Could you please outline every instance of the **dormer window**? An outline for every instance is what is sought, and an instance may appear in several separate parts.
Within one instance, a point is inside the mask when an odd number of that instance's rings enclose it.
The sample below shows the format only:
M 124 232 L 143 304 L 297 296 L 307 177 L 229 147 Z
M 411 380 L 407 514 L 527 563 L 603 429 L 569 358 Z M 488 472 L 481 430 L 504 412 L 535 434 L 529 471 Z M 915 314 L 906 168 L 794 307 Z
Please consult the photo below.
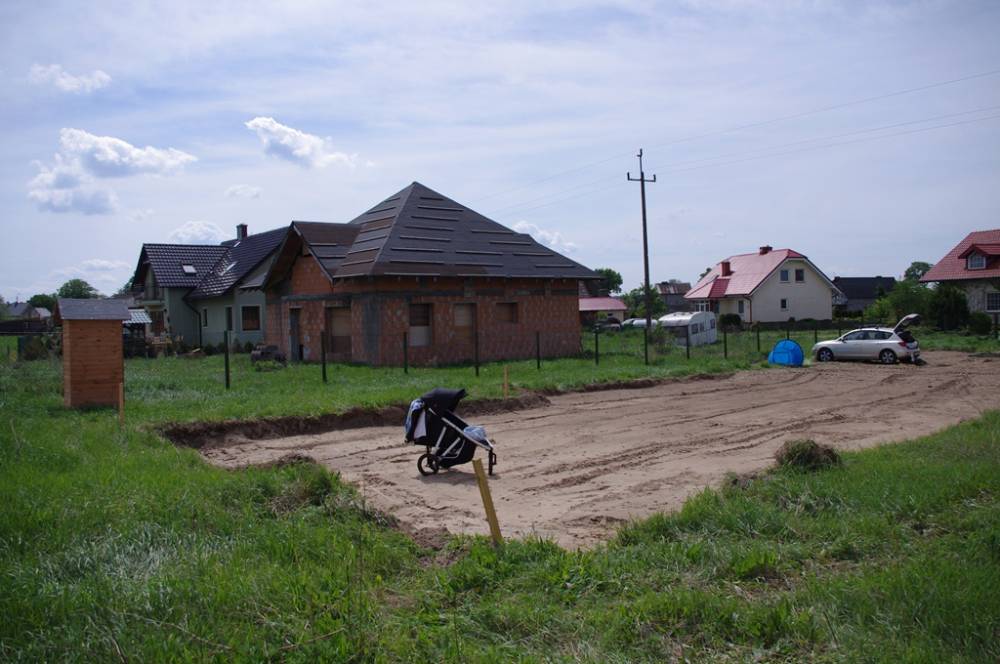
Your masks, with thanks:
M 978 253 L 972 253 L 967 258 L 967 269 L 972 270 L 980 270 L 986 268 L 986 256 Z
M 184 274 L 189 275 L 196 275 L 197 273 L 195 267 L 191 264 L 186 263 L 181 265 Z

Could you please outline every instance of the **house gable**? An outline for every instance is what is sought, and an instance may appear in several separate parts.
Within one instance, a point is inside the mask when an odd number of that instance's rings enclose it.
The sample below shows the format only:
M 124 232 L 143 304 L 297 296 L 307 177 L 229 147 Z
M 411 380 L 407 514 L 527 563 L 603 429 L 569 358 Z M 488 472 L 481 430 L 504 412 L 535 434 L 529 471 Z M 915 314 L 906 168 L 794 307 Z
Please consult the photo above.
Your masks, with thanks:
M 976 231 L 969 234 L 921 278 L 921 282 L 933 282 L 990 279 L 1000 279 L 1000 229 Z

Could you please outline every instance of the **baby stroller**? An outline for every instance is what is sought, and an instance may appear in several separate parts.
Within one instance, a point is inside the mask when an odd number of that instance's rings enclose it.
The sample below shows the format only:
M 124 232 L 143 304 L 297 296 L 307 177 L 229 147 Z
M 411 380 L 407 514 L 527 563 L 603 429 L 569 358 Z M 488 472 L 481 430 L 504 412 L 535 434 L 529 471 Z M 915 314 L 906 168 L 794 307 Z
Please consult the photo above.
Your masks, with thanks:
M 427 452 L 418 458 L 417 465 L 419 472 L 425 476 L 437 473 L 440 468 L 448 468 L 471 461 L 478 446 L 488 452 L 488 467 L 490 476 L 497 461 L 493 442 L 488 439 L 483 428 L 469 425 L 454 413 L 459 403 L 466 395 L 466 391 L 437 388 L 425 394 L 411 403 L 405 423 L 405 442 L 426 446 Z

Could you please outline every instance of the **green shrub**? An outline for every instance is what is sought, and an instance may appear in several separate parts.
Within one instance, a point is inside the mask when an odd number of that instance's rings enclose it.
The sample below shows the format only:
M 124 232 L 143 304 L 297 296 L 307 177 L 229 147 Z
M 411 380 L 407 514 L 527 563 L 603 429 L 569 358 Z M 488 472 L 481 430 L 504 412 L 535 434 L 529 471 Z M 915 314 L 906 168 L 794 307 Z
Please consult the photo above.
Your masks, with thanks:
M 993 322 L 985 312 L 970 312 L 968 324 L 969 331 L 973 334 L 983 336 L 988 335 L 992 328 Z
M 965 326 L 969 319 L 969 311 L 965 292 L 951 284 L 943 283 L 934 289 L 928 304 L 928 315 L 931 321 L 943 330 L 954 330 Z
M 805 470 L 816 470 L 841 464 L 840 455 L 831 447 L 817 444 L 814 440 L 805 439 L 803 440 L 790 440 L 785 442 L 776 453 L 775 457 L 779 466 L 786 467 L 793 467 Z
M 726 314 L 722 314 L 719 319 L 719 327 L 729 330 L 734 330 L 742 328 L 742 319 L 740 315 L 735 313 L 728 313 Z

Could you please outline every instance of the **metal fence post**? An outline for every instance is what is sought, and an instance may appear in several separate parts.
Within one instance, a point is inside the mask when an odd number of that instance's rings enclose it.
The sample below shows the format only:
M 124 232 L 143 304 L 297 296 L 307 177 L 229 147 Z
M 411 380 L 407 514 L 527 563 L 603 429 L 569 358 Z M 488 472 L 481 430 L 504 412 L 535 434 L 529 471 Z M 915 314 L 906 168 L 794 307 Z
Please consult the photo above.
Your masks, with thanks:
M 403 335 L 403 362 L 404 374 L 408 374 L 408 333 L 404 332 Z
M 536 331 L 536 366 L 539 371 L 541 368 L 540 339 L 540 331 Z
M 325 385 L 328 382 L 327 373 L 327 361 L 326 332 L 324 329 L 321 333 L 321 354 L 322 376 L 322 380 Z
M 728 359 L 728 343 L 727 326 L 722 326 L 723 330 L 724 352 L 724 359 Z
M 786 322 L 786 339 L 790 339 L 791 324 L 790 320 L 789 322 Z
M 690 324 L 685 325 L 686 357 L 689 361 L 690 357 Z
M 595 365 L 599 365 L 599 332 L 596 327 L 594 331 L 595 353 L 594 357 L 595 361 Z
M 224 333 L 225 352 L 224 354 L 225 376 L 225 386 L 227 390 L 230 389 L 231 384 L 230 373 L 230 349 L 229 332 L 227 329 Z
M 761 352 L 760 323 L 759 320 L 755 325 L 757 350 L 758 354 Z
M 814 343 L 818 343 L 818 339 L 819 321 L 814 321 Z
M 478 319 L 474 327 L 474 355 L 475 373 L 476 377 L 479 377 L 480 371 L 479 341 L 478 327 Z

